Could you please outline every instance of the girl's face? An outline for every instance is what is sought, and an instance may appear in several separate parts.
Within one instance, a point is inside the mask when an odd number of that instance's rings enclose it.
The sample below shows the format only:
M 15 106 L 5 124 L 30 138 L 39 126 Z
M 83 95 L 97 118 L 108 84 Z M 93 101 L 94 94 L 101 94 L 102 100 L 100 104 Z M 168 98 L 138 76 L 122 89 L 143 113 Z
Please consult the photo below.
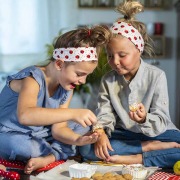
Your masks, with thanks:
M 97 66 L 97 62 L 79 62 L 75 63 L 63 63 L 61 67 L 60 73 L 58 77 L 59 84 L 65 89 L 67 90 L 71 90 L 75 88 L 78 85 L 84 84 L 86 83 L 86 79 L 88 75 L 92 73 Z
M 118 36 L 113 38 L 112 38 L 108 44 L 107 49 L 108 61 L 110 65 L 118 74 L 123 75 L 127 80 L 131 80 L 135 75 L 139 67 L 140 63 L 140 57 L 141 53 L 139 51 L 132 42 L 128 39 L 122 36 Z

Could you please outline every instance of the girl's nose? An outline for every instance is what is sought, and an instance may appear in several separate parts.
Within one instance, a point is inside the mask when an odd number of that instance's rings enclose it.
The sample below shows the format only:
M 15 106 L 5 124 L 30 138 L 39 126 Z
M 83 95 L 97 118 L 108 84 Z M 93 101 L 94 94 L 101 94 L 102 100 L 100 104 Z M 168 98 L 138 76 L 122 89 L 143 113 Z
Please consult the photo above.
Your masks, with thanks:
M 120 61 L 118 57 L 114 57 L 114 63 L 115 65 L 119 65 L 120 63 Z
M 86 82 L 86 77 L 81 77 L 83 78 L 79 79 L 79 83 L 81 84 L 85 84 Z

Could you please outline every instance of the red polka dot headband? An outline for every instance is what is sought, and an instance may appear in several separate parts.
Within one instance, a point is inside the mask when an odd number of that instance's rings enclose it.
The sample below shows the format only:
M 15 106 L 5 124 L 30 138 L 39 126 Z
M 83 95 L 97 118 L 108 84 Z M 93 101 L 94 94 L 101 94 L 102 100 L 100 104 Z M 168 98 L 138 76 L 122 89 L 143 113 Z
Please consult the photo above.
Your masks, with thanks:
M 115 22 L 111 28 L 112 33 L 121 35 L 127 38 L 138 48 L 140 52 L 143 52 L 144 48 L 144 41 L 141 35 L 138 30 L 131 25 L 131 24 L 123 22 L 117 21 L 119 22 Z
M 91 61 L 96 61 L 98 60 L 97 55 L 96 48 L 94 47 L 81 47 L 73 48 L 75 47 L 72 47 L 68 48 L 59 48 L 54 50 L 53 53 L 53 58 L 56 59 L 62 59 L 64 61 L 74 62 Z

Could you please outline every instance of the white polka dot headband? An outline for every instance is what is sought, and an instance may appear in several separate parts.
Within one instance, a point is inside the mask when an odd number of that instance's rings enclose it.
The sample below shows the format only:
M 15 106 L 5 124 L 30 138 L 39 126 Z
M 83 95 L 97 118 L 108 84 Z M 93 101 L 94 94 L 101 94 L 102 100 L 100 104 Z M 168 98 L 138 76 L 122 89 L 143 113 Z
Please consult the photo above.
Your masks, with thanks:
M 123 22 L 117 21 L 119 22 L 115 22 L 111 28 L 112 33 L 121 35 L 127 38 L 138 48 L 140 52 L 143 52 L 144 48 L 144 41 L 141 35 L 137 29 L 135 28 L 130 24 Z
M 75 47 L 72 47 L 68 48 L 59 48 L 54 50 L 53 53 L 53 58 L 56 59 L 62 59 L 64 61 L 75 62 L 90 61 L 94 61 L 92 60 L 96 61 L 98 60 L 97 56 L 97 52 L 95 47 L 81 47 L 73 48 Z

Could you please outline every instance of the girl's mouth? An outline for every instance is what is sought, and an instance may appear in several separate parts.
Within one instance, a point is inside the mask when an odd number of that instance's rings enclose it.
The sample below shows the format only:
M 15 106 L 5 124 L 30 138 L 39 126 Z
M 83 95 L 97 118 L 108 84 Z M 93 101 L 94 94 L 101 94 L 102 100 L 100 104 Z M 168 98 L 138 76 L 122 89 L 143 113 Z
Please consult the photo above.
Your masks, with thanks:
M 71 89 L 74 89 L 76 86 L 74 83 L 71 83 Z

